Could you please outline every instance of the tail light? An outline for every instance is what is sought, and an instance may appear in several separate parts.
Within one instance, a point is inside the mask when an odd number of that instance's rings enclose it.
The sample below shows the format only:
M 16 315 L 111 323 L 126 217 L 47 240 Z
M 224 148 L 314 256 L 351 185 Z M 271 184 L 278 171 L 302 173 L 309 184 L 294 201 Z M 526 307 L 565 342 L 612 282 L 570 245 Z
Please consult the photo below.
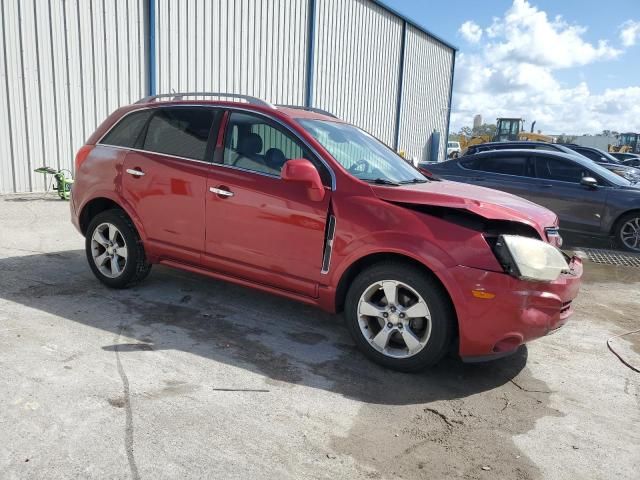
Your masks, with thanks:
M 75 170 L 76 174 L 78 172 L 81 165 L 87 157 L 93 148 L 93 145 L 84 145 L 84 146 L 80 148 L 76 155 L 75 160 Z

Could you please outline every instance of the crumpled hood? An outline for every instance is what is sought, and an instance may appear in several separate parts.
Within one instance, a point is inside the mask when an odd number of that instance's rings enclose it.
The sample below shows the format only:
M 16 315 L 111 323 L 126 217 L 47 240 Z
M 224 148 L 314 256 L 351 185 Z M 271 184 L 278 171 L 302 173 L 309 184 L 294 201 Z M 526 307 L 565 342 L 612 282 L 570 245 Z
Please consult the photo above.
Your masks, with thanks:
M 557 224 L 557 215 L 546 208 L 517 196 L 496 190 L 457 182 L 442 180 L 444 181 L 431 181 L 427 183 L 404 185 L 400 187 L 389 187 L 378 185 L 371 185 L 373 192 L 378 198 L 395 203 L 401 203 L 427 205 L 466 210 L 489 220 L 519 221 L 535 228 L 544 236 L 544 228 L 553 226 Z

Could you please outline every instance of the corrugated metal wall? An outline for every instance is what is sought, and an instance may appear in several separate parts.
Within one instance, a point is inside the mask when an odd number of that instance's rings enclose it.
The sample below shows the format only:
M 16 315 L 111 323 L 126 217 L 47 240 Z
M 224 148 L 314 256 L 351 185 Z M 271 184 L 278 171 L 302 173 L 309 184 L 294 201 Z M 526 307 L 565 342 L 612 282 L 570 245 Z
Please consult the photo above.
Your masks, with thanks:
M 0 0 L 0 192 L 43 191 L 45 187 L 42 175 L 33 173 L 33 169 L 42 165 L 71 169 L 76 151 L 104 118 L 119 106 L 139 99 L 146 91 L 146 67 L 144 23 L 146 0 Z
M 187 91 L 217 91 L 247 94 L 257 96 L 273 103 L 303 105 L 306 80 L 307 24 L 308 0 L 196 0 L 192 1 L 156 0 L 156 47 L 158 92 Z
M 429 148 L 431 135 L 434 130 L 440 132 L 440 145 L 438 157 L 441 161 L 446 156 L 447 124 L 449 116 L 452 67 L 455 51 L 410 25 L 407 26 L 405 49 L 404 75 L 401 104 L 398 149 L 406 151 L 409 157 L 425 160 L 429 159 Z
M 341 118 L 364 129 L 389 145 L 393 145 L 395 132 L 396 93 L 398 88 L 402 20 L 383 8 L 367 0 L 316 0 L 314 74 L 312 105 L 327 110 Z
M 430 136 L 434 129 L 441 133 L 440 158 L 444 157 L 454 50 L 371 0 L 107 0 L 0 0 L 0 193 L 45 190 L 43 176 L 32 172 L 40 165 L 71 169 L 75 152 L 98 124 L 119 106 L 131 103 L 149 93 L 148 31 L 149 5 L 155 6 L 155 73 L 158 94 L 174 91 L 221 91 L 251 94 L 275 103 L 304 105 L 308 97 L 312 106 L 325 109 L 373 134 L 392 147 L 396 142 L 396 123 L 398 104 L 400 108 L 398 148 L 417 158 L 427 159 Z M 403 78 L 401 103 L 398 99 L 403 30 L 406 26 Z M 314 49 L 310 52 L 309 43 L 312 32 Z M 313 75 L 309 82 L 309 66 Z

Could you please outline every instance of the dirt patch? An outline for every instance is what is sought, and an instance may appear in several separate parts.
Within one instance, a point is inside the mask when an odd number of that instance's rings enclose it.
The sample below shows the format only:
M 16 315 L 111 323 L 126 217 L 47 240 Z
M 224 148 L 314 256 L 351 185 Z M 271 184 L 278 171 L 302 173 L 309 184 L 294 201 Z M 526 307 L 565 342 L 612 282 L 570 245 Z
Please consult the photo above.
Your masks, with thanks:
M 529 432 L 540 417 L 560 414 L 549 406 L 549 389 L 545 384 L 532 378 L 525 369 L 518 377 L 517 385 L 489 390 L 462 398 L 437 401 L 427 404 L 407 406 L 402 409 L 381 405 L 363 405 L 347 437 L 335 437 L 333 443 L 335 451 L 353 458 L 359 463 L 380 472 L 383 477 L 417 478 L 490 478 L 532 479 L 540 477 L 540 472 L 530 459 L 513 444 L 512 436 Z M 473 376 L 463 375 L 462 382 L 473 382 Z M 397 396 L 405 395 L 404 391 L 397 391 Z

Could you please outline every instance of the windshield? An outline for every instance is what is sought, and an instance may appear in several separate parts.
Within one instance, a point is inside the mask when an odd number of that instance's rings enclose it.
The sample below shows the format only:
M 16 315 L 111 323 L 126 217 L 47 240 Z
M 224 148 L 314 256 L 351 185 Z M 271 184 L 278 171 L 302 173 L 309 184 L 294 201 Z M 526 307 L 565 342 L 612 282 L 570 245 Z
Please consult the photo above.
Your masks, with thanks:
M 298 119 L 298 121 L 335 159 L 343 167 L 353 176 L 366 182 L 394 185 L 410 183 L 422 183 L 428 181 L 420 172 L 381 142 L 353 125 L 321 120 Z
M 593 171 L 611 183 L 615 185 L 622 186 L 629 186 L 634 183 L 628 180 L 597 163 L 593 162 L 593 163 L 589 165 L 589 169 Z

